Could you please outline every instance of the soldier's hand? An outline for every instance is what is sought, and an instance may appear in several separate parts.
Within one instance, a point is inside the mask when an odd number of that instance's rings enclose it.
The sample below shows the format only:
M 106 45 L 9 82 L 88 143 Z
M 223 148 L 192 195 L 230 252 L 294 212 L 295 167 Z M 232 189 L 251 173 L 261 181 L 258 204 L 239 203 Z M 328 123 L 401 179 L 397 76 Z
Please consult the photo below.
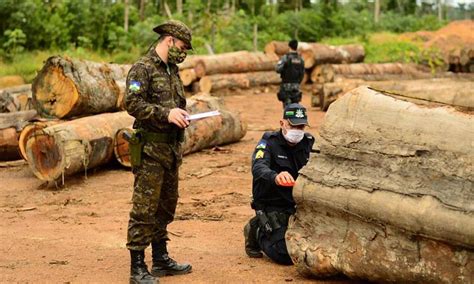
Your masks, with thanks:
M 173 108 L 175 109 L 171 109 L 168 116 L 168 120 L 169 122 L 174 124 L 181 128 L 185 128 L 189 126 L 189 121 L 187 120 L 188 114 L 185 110 L 178 108 Z
M 293 185 L 295 181 L 289 172 L 285 171 L 281 172 L 275 177 L 275 183 L 280 186 L 291 186 Z

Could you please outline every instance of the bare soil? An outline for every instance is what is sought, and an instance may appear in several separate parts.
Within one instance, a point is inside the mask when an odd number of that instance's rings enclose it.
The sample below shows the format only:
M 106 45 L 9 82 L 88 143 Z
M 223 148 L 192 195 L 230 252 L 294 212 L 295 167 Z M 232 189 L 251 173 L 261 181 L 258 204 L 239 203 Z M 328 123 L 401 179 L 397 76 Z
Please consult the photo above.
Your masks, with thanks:
M 0 227 L 0 282 L 109 283 L 127 283 L 129 274 L 129 253 L 125 247 L 128 216 L 131 204 L 133 176 L 131 172 L 114 164 L 88 171 L 87 177 L 82 174 L 66 178 L 64 187 L 46 187 L 32 173 L 26 163 L 19 165 L 0 168 L 0 215 L 2 221 Z M 251 194 L 251 176 L 250 167 L 252 151 L 265 130 L 278 129 L 282 110 L 281 104 L 276 100 L 276 87 L 265 90 L 250 90 L 223 97 L 230 110 L 239 111 L 248 123 L 248 132 L 240 142 L 186 156 L 180 171 L 180 197 L 175 220 L 169 227 L 171 240 L 169 244 L 170 255 L 179 261 L 187 261 L 193 264 L 193 273 L 186 275 L 160 278 L 161 283 L 232 283 L 265 282 L 274 283 L 315 281 L 301 277 L 293 266 L 281 266 L 273 263 L 267 258 L 251 259 L 246 256 L 243 247 L 243 226 L 253 213 L 249 205 Z M 315 135 L 325 114 L 319 110 L 308 108 L 311 127 L 307 130 Z M 303 104 L 310 106 L 310 93 L 306 89 Z M 332 279 L 330 283 L 347 283 L 347 279 Z M 150 262 L 150 252 L 148 248 L 146 261 Z

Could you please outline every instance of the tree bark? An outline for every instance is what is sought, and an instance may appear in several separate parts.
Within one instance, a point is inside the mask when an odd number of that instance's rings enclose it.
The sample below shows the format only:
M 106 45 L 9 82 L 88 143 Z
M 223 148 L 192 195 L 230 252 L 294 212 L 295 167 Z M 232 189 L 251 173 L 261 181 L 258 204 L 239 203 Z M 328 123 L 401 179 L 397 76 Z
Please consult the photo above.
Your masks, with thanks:
M 395 81 L 374 81 L 352 80 L 347 80 L 339 82 L 329 83 L 324 84 L 323 89 L 322 109 L 326 111 L 329 105 L 345 93 L 350 90 L 360 86 L 369 86 L 375 89 L 387 91 L 399 96 L 407 98 L 418 99 L 426 101 L 444 104 L 465 108 L 470 110 L 474 110 L 474 96 L 471 94 L 474 87 L 474 80 L 458 78 L 456 79 L 450 78 L 435 78 L 433 79 L 407 80 Z
M 31 85 L 27 84 L 8 88 L 0 90 L 0 113 L 9 112 L 13 112 L 20 111 L 29 110 L 33 107 L 31 102 L 32 98 Z
M 124 85 L 117 82 L 125 80 L 131 65 L 125 65 L 98 63 L 82 60 L 53 56 L 48 59 L 44 66 L 35 79 L 32 86 L 33 96 L 33 102 L 35 107 L 41 115 L 49 117 L 66 118 L 81 115 L 94 114 L 119 110 L 120 104 L 119 98 L 124 96 Z
M 241 89 L 271 84 L 279 84 L 281 81 L 280 75 L 275 72 L 270 71 L 266 72 L 250 72 L 246 73 L 226 74 L 217 74 L 203 77 L 199 82 L 199 91 L 207 93 L 221 89 L 227 88 L 234 89 L 236 88 Z
M 241 118 L 239 114 L 226 110 L 221 100 L 217 98 L 202 94 L 199 94 L 187 99 L 187 109 L 188 113 L 193 114 L 214 110 L 218 110 L 222 115 L 191 122 L 190 126 L 185 131 L 185 141 L 183 145 L 183 151 L 185 155 L 215 146 L 236 142 L 240 140 L 246 133 L 246 124 Z M 131 131 L 131 125 L 129 127 L 122 129 L 117 132 L 114 150 L 115 157 L 120 164 L 127 167 L 131 167 L 128 146 L 128 142 L 123 137 L 123 132 Z
M 267 71 L 274 70 L 275 66 L 278 61 L 278 57 L 274 55 L 267 55 L 263 53 L 253 53 L 245 51 L 221 54 L 214 56 L 209 56 L 200 60 L 196 63 L 195 70 L 196 74 L 200 79 L 206 75 L 230 73 L 239 73 L 261 71 Z
M 302 169 L 296 183 L 293 194 L 297 205 L 297 212 L 290 222 L 286 237 L 286 244 L 298 271 L 320 277 L 325 277 L 343 273 L 352 278 L 361 278 L 376 282 L 467 283 L 474 277 L 474 173 L 472 167 L 474 133 L 472 112 L 419 100 L 410 102 L 393 97 L 391 93 L 383 93 L 361 87 L 349 92 L 331 106 L 321 127 L 319 145 L 320 153 L 312 154 L 309 163 Z
M 0 129 L 8 128 L 11 127 L 15 127 L 18 131 L 22 129 L 28 122 L 29 121 L 33 119 L 37 114 L 35 110 L 28 110 L 26 111 L 22 111 L 7 113 L 0 113 Z
M 30 167 L 35 175 L 41 180 L 50 181 L 55 181 L 62 177 L 71 175 L 80 171 L 86 171 L 91 168 L 107 163 L 113 157 L 114 137 L 118 130 L 132 124 L 134 119 L 125 112 L 118 112 L 114 113 L 105 113 L 73 120 L 47 127 L 34 133 L 35 138 L 27 140 L 26 149 L 26 154 Z
M 374 64 L 362 63 L 356 63 L 354 64 L 325 64 L 316 66 L 311 72 L 311 81 L 317 83 L 322 83 L 333 82 L 338 75 L 347 78 L 358 78 L 370 80 L 396 80 L 397 78 L 410 79 L 424 79 L 434 77 L 430 70 L 423 66 L 414 64 L 394 63 L 378 63 Z

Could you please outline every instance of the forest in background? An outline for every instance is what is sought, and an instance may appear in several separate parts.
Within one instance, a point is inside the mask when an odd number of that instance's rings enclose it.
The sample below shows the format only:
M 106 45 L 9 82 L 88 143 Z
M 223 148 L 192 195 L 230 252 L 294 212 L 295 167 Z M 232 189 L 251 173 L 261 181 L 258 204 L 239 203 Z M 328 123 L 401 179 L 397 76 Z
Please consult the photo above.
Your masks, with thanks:
M 121 63 L 131 63 L 152 44 L 157 37 L 151 28 L 170 18 L 184 21 L 193 31 L 194 54 L 222 53 L 238 50 L 261 50 L 270 40 L 288 40 L 294 37 L 301 41 L 336 44 L 357 43 L 363 44 L 367 52 L 366 62 L 403 61 L 419 61 L 419 48 L 416 44 L 398 39 L 397 33 L 425 30 L 435 30 L 452 20 L 473 18 L 474 4 L 449 6 L 443 0 L 423 1 L 418 6 L 415 0 L 349 0 L 344 1 L 326 0 L 313 1 L 305 0 L 167 0 L 20 0 L 0 0 L 0 75 L 21 74 L 28 82 L 32 79 L 36 70 L 47 57 L 54 54 L 62 54 L 81 58 Z

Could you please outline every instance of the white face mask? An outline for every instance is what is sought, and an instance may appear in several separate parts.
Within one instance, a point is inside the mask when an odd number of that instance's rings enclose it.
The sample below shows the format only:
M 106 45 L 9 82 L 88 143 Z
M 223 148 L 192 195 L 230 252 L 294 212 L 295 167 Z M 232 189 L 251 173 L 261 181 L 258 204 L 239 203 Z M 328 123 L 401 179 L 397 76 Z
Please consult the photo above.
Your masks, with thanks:
M 290 129 L 286 131 L 286 134 L 283 134 L 284 138 L 289 142 L 293 144 L 297 144 L 298 143 L 302 140 L 304 136 L 304 131 L 302 130 L 294 129 Z

